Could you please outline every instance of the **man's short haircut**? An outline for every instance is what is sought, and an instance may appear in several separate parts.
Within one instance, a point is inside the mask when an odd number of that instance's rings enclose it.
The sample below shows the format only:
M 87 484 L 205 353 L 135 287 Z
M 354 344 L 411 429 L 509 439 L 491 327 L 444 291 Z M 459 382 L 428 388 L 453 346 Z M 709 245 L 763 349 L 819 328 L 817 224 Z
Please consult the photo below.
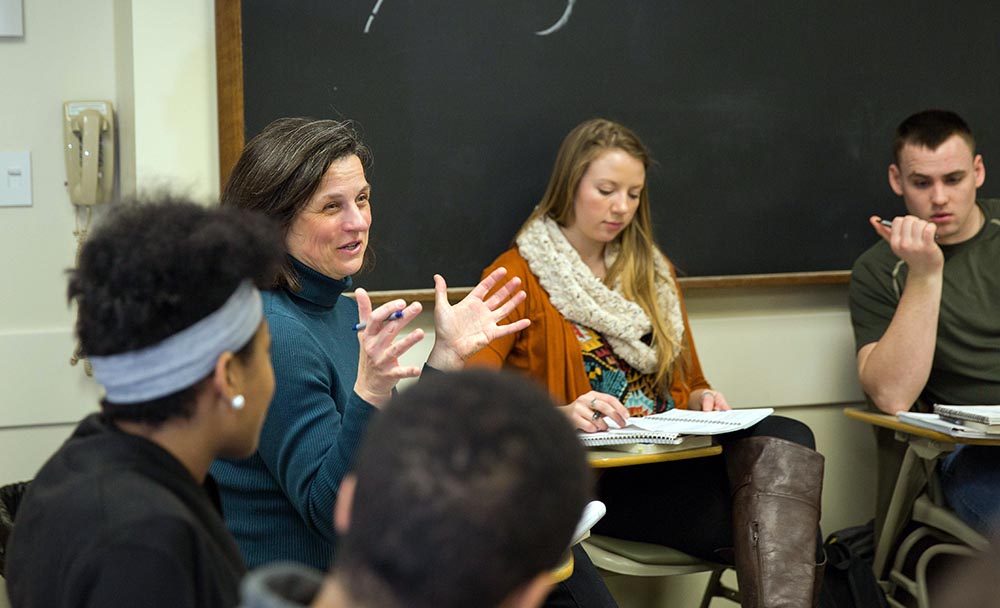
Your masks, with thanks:
M 974 154 L 976 148 L 974 136 L 968 124 L 957 114 L 951 111 L 936 109 L 930 109 L 912 115 L 905 119 L 897 128 L 894 143 L 894 162 L 898 164 L 900 160 L 900 154 L 905 145 L 913 145 L 927 148 L 932 151 L 936 149 L 948 139 L 954 135 L 958 135 L 965 140 Z
M 83 354 L 90 356 L 108 356 L 152 346 L 188 327 L 220 308 L 243 280 L 252 279 L 260 286 L 272 284 L 284 259 L 284 245 L 277 227 L 262 215 L 234 209 L 209 208 L 168 194 L 156 194 L 138 201 L 132 201 L 110 209 L 81 251 L 78 267 L 69 272 L 68 299 L 77 303 L 76 332 Z M 190 418 L 198 384 L 145 403 L 117 404 L 102 400 L 102 412 L 111 419 L 157 425 L 172 418 Z M 235 354 L 245 357 L 252 340 Z
M 334 573 L 354 599 L 365 606 L 436 608 L 492 607 L 540 574 L 556 566 L 568 548 L 572 532 L 591 493 L 592 477 L 576 432 L 543 391 L 523 377 L 483 370 L 471 370 L 427 378 L 399 395 L 372 425 L 356 462 L 357 485 L 349 528 L 339 547 Z

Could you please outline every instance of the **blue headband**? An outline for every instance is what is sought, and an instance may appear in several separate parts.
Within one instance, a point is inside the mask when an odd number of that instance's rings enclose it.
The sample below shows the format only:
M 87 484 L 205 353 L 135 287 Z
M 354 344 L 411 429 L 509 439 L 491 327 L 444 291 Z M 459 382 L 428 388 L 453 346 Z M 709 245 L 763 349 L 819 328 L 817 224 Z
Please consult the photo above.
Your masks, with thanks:
M 105 388 L 107 401 L 117 404 L 141 403 L 171 394 L 193 385 L 213 370 L 220 355 L 228 351 L 235 352 L 244 346 L 255 334 L 263 318 L 261 294 L 250 281 L 243 281 L 219 309 L 190 326 L 154 345 L 137 350 L 106 356 L 89 357 L 95 377 Z

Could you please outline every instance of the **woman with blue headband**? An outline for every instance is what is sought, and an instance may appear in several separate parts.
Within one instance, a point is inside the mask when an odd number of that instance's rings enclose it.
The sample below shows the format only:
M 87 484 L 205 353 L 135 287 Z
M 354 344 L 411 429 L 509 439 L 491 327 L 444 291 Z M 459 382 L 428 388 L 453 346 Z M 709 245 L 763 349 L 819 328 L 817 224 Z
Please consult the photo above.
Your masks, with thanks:
M 75 331 L 104 391 L 100 413 L 85 417 L 67 441 L 41 469 L 22 500 L 8 548 L 6 576 L 10 598 L 14 606 L 79 607 L 235 607 L 245 564 L 220 515 L 217 490 L 207 470 L 216 457 L 242 458 L 253 453 L 275 385 L 268 353 L 270 340 L 257 284 L 270 284 L 282 260 L 282 243 L 266 219 L 231 210 L 208 209 L 194 204 L 164 200 L 154 204 L 121 206 L 104 221 L 83 248 L 78 268 L 71 272 L 68 293 L 79 309 Z

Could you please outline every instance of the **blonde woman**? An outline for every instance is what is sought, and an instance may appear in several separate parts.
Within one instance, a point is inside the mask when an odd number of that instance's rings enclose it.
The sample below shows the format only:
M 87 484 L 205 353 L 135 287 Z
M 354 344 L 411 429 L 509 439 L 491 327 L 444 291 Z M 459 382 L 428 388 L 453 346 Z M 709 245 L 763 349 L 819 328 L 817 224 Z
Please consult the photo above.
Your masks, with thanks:
M 673 267 L 654 241 L 646 176 L 651 156 L 634 132 L 610 120 L 593 119 L 574 127 L 561 145 L 546 192 L 515 238 L 515 246 L 500 256 L 483 274 L 502 266 L 521 280 L 528 297 L 511 315 L 532 321 L 525 331 L 496 340 L 471 359 L 474 364 L 520 370 L 544 384 L 577 429 L 588 433 L 607 429 L 604 416 L 623 424 L 626 419 L 683 407 L 714 411 L 730 409 L 724 395 L 711 387 L 702 372 Z M 745 432 L 723 436 L 723 456 L 608 471 L 599 480 L 598 495 L 608 506 L 608 514 L 593 531 L 620 538 L 664 544 L 703 558 L 735 563 L 744 606 L 811 606 L 824 559 L 817 538 L 824 458 L 815 452 L 812 432 L 802 423 L 774 415 Z M 591 570 L 583 568 L 567 582 L 570 596 L 601 582 L 580 580 Z

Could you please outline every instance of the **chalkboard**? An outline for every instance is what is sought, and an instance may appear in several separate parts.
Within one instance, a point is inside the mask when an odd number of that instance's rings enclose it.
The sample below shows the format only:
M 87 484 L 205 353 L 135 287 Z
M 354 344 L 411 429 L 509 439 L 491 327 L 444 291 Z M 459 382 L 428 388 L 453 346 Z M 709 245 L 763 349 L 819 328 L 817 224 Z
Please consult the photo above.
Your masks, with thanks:
M 929 107 L 954 108 L 971 123 L 987 161 L 1000 158 L 1000 77 L 1000 2 L 837 1 L 683 2 L 672 0 L 425 0 L 305 1 L 241 0 L 244 133 L 248 139 L 276 117 L 298 115 L 356 120 L 374 153 L 372 246 L 378 258 L 374 270 L 356 282 L 377 291 L 432 287 L 431 274 L 441 271 L 453 286 L 475 284 L 482 268 L 502 252 L 543 192 L 560 140 L 577 122 L 596 116 L 610 117 L 632 127 L 649 146 L 657 163 L 647 175 L 657 240 L 682 274 L 694 277 L 845 270 L 875 238 L 865 220 L 872 213 L 893 216 L 903 208 L 885 180 L 894 128 L 907 114 Z M 1000 195 L 989 179 L 981 195 Z

